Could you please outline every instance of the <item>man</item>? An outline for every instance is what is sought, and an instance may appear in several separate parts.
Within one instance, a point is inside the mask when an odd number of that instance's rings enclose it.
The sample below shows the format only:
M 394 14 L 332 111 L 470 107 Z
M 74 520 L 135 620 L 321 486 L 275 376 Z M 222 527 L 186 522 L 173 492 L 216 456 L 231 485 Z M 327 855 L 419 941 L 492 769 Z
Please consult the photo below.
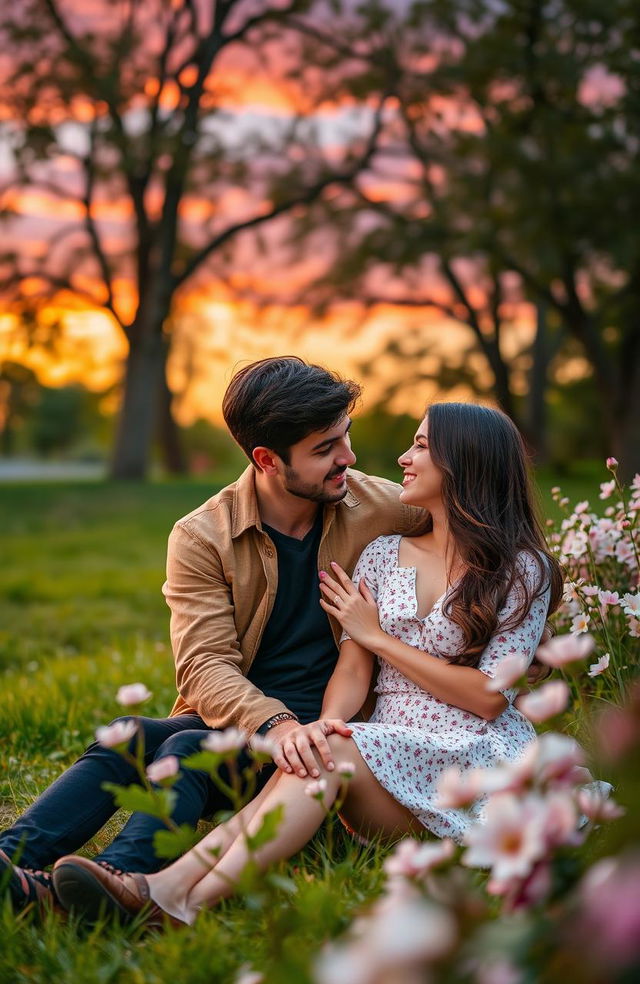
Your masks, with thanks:
M 425 517 L 420 510 L 400 504 L 398 485 L 348 469 L 356 462 L 349 439 L 350 413 L 360 393 L 360 386 L 294 357 L 265 359 L 237 372 L 226 391 L 222 409 L 229 430 L 251 462 L 241 477 L 176 524 L 169 541 L 165 596 L 171 610 L 171 635 L 176 665 L 178 698 L 168 719 L 142 719 L 147 764 L 171 754 L 181 759 L 196 752 L 207 730 L 237 726 L 250 735 L 266 732 L 275 744 L 274 765 L 303 774 L 317 775 L 317 765 L 303 724 L 318 718 L 324 689 L 336 662 L 339 626 L 329 620 L 319 605 L 318 570 L 335 561 L 350 572 L 364 546 L 378 535 L 416 530 Z M 55 904 L 49 872 L 41 870 L 88 841 L 115 811 L 112 796 L 101 788 L 105 781 L 126 785 L 136 780 L 135 770 L 117 753 L 95 742 L 0 838 L 0 878 L 4 872 L 14 906 Z M 116 879 L 118 870 L 148 872 L 162 867 L 153 850 L 153 836 L 163 823 L 143 814 L 133 814 L 117 838 L 94 860 Z M 229 806 L 205 773 L 185 769 L 174 789 L 178 793 L 173 822 L 192 824 Z M 328 746 L 317 749 L 327 763 Z

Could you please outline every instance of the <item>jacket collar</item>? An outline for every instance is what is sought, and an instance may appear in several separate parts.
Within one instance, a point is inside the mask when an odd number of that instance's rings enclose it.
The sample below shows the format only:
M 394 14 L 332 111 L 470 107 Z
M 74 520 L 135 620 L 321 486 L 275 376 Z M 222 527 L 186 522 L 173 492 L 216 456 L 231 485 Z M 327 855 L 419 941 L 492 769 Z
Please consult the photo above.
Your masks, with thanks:
M 251 527 L 262 529 L 261 519 L 259 513 L 255 485 L 255 467 L 250 464 L 241 475 L 234 485 L 232 508 L 232 526 L 231 535 L 235 539 Z M 332 513 L 338 508 L 351 508 L 359 505 L 359 500 L 350 486 L 347 493 L 343 500 L 334 505 L 324 506 L 325 515 L 330 509 Z

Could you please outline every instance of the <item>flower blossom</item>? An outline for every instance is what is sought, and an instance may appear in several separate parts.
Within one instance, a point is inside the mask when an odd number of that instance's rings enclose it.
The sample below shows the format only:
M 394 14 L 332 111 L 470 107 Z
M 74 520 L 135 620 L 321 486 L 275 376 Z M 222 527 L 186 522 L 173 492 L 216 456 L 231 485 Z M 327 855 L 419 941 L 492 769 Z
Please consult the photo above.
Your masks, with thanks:
M 574 617 L 571 624 L 571 631 L 576 634 L 586 633 L 588 630 L 590 619 L 590 615 L 587 613 L 580 613 Z
M 342 761 L 337 764 L 336 770 L 338 775 L 342 778 L 348 780 L 352 779 L 355 774 L 356 768 L 354 763 L 350 761 Z
M 421 842 L 411 838 L 405 838 L 395 848 L 393 852 L 385 861 L 383 867 L 388 876 L 395 877 L 416 878 L 424 875 L 434 868 L 451 859 L 455 850 L 454 842 L 448 838 L 435 842 Z
M 551 681 L 544 684 L 535 691 L 520 697 L 518 705 L 519 710 L 531 721 L 535 723 L 540 723 L 558 714 L 565 709 L 568 703 L 570 694 L 567 684 L 563 681 Z
M 612 456 L 606 458 L 606 466 L 608 470 L 615 471 L 618 466 L 618 462 L 616 458 Z
M 179 773 L 179 759 L 174 755 L 168 755 L 153 762 L 146 768 L 146 775 L 150 782 L 160 785 L 176 779 Z
M 600 675 L 609 667 L 610 661 L 610 655 L 608 652 L 602 655 L 598 661 L 590 665 L 588 673 L 588 676 L 593 678 Z
M 536 653 L 536 658 L 543 664 L 556 668 L 560 667 L 568 663 L 584 659 L 594 649 L 595 641 L 591 635 L 564 634 L 554 637 L 539 647 Z
M 396 980 L 404 979 L 404 969 L 440 959 L 451 950 L 457 940 L 457 926 L 453 915 L 445 908 L 421 897 L 415 893 L 405 893 L 392 899 L 383 896 L 369 913 L 369 918 L 355 923 L 356 938 L 345 943 L 333 944 L 322 952 L 316 965 L 314 979 L 320 984 L 371 984 L 388 979 L 391 973 Z
M 640 856 L 636 850 L 614 857 L 605 858 L 589 869 L 580 886 L 581 907 L 577 916 L 576 929 L 581 946 L 586 947 L 589 955 L 597 958 L 604 973 L 603 979 L 619 978 L 614 969 L 635 965 L 640 959 L 640 899 L 638 891 L 640 880 Z
M 304 791 L 306 795 L 319 801 L 322 801 L 327 788 L 327 780 L 322 778 L 321 779 L 310 781 L 305 787 Z
M 634 593 L 636 594 L 629 593 L 623 594 L 621 601 L 625 614 L 636 617 L 640 616 L 640 592 Z
M 122 706 L 129 707 L 141 704 L 148 700 L 152 695 L 151 693 L 143 683 L 135 683 L 127 685 L 121 686 L 117 692 L 116 697 L 117 702 Z
M 503 882 L 515 877 L 521 878 L 527 876 L 535 863 L 545 855 L 546 847 L 543 819 L 539 798 L 535 797 L 520 798 L 510 793 L 499 793 L 490 798 L 485 809 L 484 822 L 472 824 L 465 832 L 463 839 L 468 848 L 462 859 L 463 864 L 470 867 L 490 868 L 492 880 Z
M 132 719 L 118 720 L 107 726 L 102 726 L 97 728 L 95 734 L 97 742 L 104 747 L 109 748 L 116 748 L 126 745 L 133 738 L 137 731 L 138 726 L 136 721 Z
M 600 484 L 600 490 L 599 498 L 602 500 L 606 500 L 612 495 L 616 488 L 616 484 L 615 480 L 611 480 L 611 481 Z
M 256 733 L 252 737 L 250 741 L 250 747 L 253 752 L 259 755 L 273 757 L 277 749 L 277 746 L 275 742 L 267 736 L 263 736 Z
M 538 783 L 545 784 L 572 784 L 576 775 L 576 771 L 583 766 L 585 759 L 584 751 L 576 740 L 569 736 L 553 732 L 546 732 L 538 737 L 527 749 L 520 760 L 521 768 L 529 762 L 532 774 Z
M 578 808 L 588 819 L 594 822 L 605 822 L 620 818 L 625 814 L 626 810 L 610 798 L 607 790 L 602 791 L 595 782 L 592 789 L 587 787 L 578 790 L 576 796 Z
M 598 599 L 601 607 L 618 605 L 620 600 L 619 595 L 617 591 L 603 590 L 598 591 Z
M 201 749 L 219 754 L 223 754 L 237 752 L 241 751 L 247 744 L 247 738 L 246 733 L 237 728 L 232 727 L 222 731 L 212 731 L 201 741 Z
M 442 773 L 437 789 L 436 801 L 438 806 L 446 809 L 463 807 L 473 802 L 481 793 L 478 778 L 480 770 L 462 771 L 456 766 L 452 766 Z
M 529 662 L 524 656 L 516 655 L 506 655 L 498 664 L 494 676 L 488 679 L 485 685 L 486 690 L 490 692 L 497 692 L 511 687 L 519 680 L 526 675 L 529 666 Z
M 640 638 L 640 619 L 632 617 L 628 619 L 628 625 L 629 633 L 632 638 Z

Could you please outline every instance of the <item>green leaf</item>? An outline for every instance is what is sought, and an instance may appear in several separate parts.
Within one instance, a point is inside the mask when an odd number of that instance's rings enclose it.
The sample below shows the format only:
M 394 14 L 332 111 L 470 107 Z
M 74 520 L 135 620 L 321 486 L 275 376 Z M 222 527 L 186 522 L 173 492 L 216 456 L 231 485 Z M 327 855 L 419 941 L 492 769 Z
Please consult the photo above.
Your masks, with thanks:
M 175 830 L 157 830 L 152 841 L 156 858 L 171 859 L 181 856 L 193 847 L 198 841 L 199 837 L 194 828 L 187 824 L 182 824 Z
M 111 792 L 118 807 L 133 812 L 142 812 L 162 820 L 169 818 L 173 812 L 177 795 L 172 789 L 159 789 L 147 790 L 135 784 L 126 787 L 106 782 L 101 785 L 104 790 Z
M 253 835 L 246 834 L 246 841 L 250 851 L 255 851 L 269 842 L 274 839 L 284 814 L 284 808 L 283 804 L 278 804 L 274 809 L 268 812 L 263 816 L 261 824 L 257 832 Z
M 225 758 L 222 754 L 204 750 L 187 757 L 182 760 L 182 766 L 189 769 L 206 771 L 209 775 L 216 775 Z

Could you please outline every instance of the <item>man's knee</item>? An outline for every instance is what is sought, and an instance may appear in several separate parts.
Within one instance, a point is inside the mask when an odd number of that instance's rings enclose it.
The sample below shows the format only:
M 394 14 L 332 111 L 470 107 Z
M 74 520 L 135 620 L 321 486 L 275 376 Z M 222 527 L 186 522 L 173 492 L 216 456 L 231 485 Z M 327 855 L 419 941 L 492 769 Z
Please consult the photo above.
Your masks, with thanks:
M 185 758 L 201 750 L 201 744 L 207 732 L 195 730 L 186 730 L 188 731 L 177 732 L 166 739 L 158 748 L 154 758 L 157 759 L 171 755 L 181 759 Z

